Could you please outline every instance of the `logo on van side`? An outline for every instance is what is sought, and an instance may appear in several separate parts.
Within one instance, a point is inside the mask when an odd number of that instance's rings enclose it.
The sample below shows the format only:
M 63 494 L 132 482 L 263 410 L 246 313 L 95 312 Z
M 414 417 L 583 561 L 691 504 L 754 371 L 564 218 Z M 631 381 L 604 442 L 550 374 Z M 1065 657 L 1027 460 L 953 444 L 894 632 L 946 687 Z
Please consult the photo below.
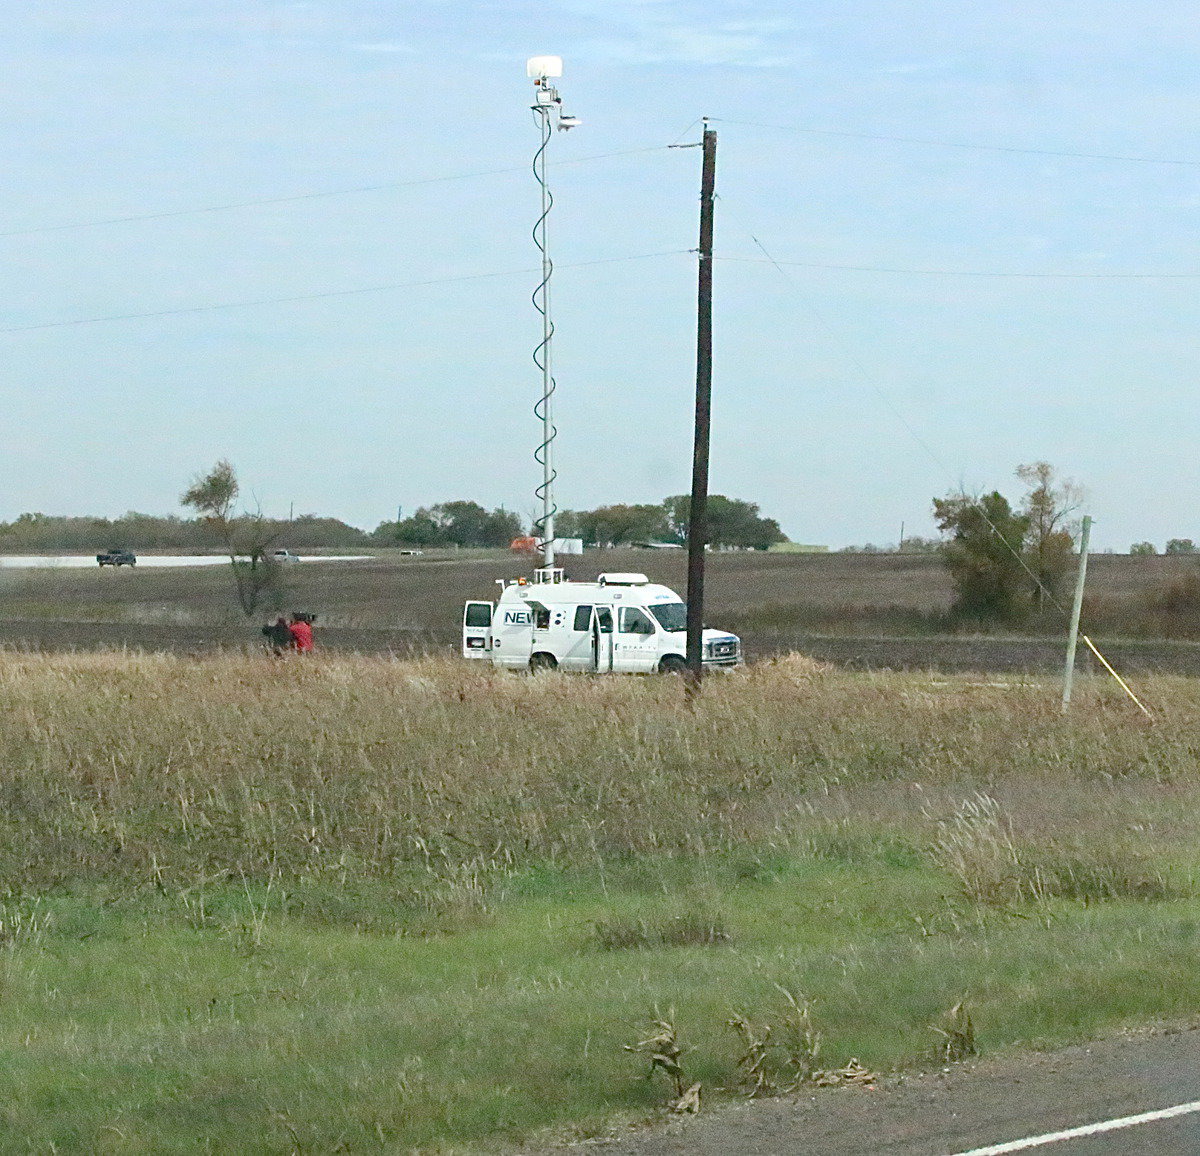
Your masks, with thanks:
M 504 612 L 503 621 L 505 625 L 531 625 L 533 621 L 533 617 L 532 612 L 527 610 L 519 611 L 508 610 Z

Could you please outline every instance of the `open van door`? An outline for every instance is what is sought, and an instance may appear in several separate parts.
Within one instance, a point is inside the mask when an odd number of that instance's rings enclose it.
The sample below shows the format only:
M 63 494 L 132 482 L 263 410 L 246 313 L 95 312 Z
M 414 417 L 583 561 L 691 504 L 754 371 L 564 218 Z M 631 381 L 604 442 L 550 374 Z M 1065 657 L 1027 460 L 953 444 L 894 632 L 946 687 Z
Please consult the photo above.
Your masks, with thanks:
M 467 601 L 464 610 L 462 640 L 462 654 L 464 658 L 481 659 L 491 658 L 492 622 L 494 607 L 493 602 Z
M 594 607 L 592 619 L 592 646 L 593 670 L 598 673 L 610 673 L 613 669 L 613 609 L 608 606 L 599 605 Z

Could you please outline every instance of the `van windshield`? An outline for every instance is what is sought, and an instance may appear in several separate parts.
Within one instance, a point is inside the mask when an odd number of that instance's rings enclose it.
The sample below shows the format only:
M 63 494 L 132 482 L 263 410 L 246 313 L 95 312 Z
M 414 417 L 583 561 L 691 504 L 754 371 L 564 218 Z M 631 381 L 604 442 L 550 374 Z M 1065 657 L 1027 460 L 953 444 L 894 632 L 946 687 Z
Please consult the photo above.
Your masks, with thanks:
M 684 631 L 686 627 L 686 604 L 681 601 L 653 605 L 648 608 L 664 629 L 669 632 Z

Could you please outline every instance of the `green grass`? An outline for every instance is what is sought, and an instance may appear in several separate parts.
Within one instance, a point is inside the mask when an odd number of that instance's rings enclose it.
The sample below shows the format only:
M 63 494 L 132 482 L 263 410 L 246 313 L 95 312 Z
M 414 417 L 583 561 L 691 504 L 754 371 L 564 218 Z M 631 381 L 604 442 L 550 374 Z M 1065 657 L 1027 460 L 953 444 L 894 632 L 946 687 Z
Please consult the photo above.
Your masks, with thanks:
M 1137 684 L 1158 720 L 1148 725 L 1106 682 L 1081 679 L 1072 716 L 1060 717 L 1054 683 L 982 684 L 969 678 L 846 675 L 795 656 L 710 681 L 696 710 L 685 709 L 677 680 L 508 676 L 459 663 L 320 658 L 310 662 L 104 654 L 51 657 L 0 653 L 0 1068 L 0 1151 L 444 1151 L 505 1146 L 548 1129 L 580 1133 L 661 1110 L 671 1089 L 626 1047 L 648 1037 L 654 1017 L 676 1027 L 687 1082 L 701 1081 L 705 1100 L 739 1094 L 737 1016 L 785 1039 L 792 993 L 821 1037 L 820 1066 L 837 1069 L 853 1057 L 877 1071 L 932 1060 L 947 1009 L 965 999 L 981 1049 L 1058 1043 L 1200 1010 L 1196 811 L 1200 687 L 1166 677 Z M 778 1086 L 797 1068 L 777 1049 L 771 1079 Z
M 958 900 L 948 879 L 930 868 L 796 859 L 749 880 L 737 864 L 648 863 L 609 875 L 533 872 L 509 879 L 487 915 L 426 935 L 419 912 L 405 934 L 356 933 L 293 910 L 290 897 L 221 890 L 204 925 L 170 896 L 98 905 L 75 897 L 42 901 L 43 927 L 4 955 L 0 1059 L 7 1077 L 0 1107 L 0 1151 L 69 1150 L 138 1152 L 444 1150 L 509 1143 L 549 1127 L 591 1132 L 618 1114 L 642 1117 L 666 1102 L 666 1085 L 622 1047 L 641 1039 L 652 1016 L 667 1016 L 679 1032 L 687 1079 L 703 1082 L 706 1099 L 737 1080 L 738 1041 L 726 1023 L 736 1013 L 776 1024 L 788 1008 L 779 986 L 810 999 L 824 1066 L 841 1066 L 853 1055 L 875 1070 L 929 1060 L 938 1041 L 932 1025 L 958 999 L 966 998 L 983 1048 L 1073 1040 L 1150 1018 L 1188 1016 L 1200 1005 L 1200 978 L 1193 963 L 1200 929 L 1194 902 L 1051 904 L 1032 914 L 979 909 Z M 727 943 L 604 950 L 591 931 L 598 920 L 664 921 L 716 902 L 727 912 Z M 376 895 L 376 920 L 405 920 Z

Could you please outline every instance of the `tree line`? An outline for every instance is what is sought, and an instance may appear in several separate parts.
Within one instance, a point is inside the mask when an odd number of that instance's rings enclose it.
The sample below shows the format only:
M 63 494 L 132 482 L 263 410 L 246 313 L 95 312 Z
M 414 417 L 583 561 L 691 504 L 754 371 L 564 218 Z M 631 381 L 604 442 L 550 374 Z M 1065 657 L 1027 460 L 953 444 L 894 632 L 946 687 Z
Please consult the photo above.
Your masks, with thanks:
M 586 511 L 563 510 L 556 515 L 555 528 L 557 536 L 581 538 L 589 546 L 614 546 L 641 543 L 683 544 L 687 540 L 690 517 L 690 499 L 688 495 L 666 497 L 661 504 L 609 505 Z M 708 526 L 707 541 L 713 546 L 761 550 L 787 540 L 776 520 L 761 516 L 759 506 L 754 503 L 713 493 L 708 500 Z
M 23 513 L 10 522 L 0 522 L 0 551 L 71 551 L 90 553 L 113 547 L 141 550 L 169 550 L 200 551 L 213 547 L 211 532 L 202 518 L 186 518 L 130 512 L 117 518 L 48 515 L 43 513 Z M 373 540 L 373 536 L 338 519 L 309 513 L 290 519 L 266 519 L 289 546 L 334 548 L 367 545 Z
M 1200 552 L 1194 540 L 1189 538 L 1172 538 L 1167 541 L 1163 552 L 1168 555 L 1183 554 L 1193 554 Z M 1129 551 L 1131 555 L 1156 555 L 1158 551 L 1155 545 L 1147 540 L 1132 544 Z
M 683 544 L 687 539 L 691 499 L 686 495 L 676 495 L 658 504 L 614 504 L 583 511 L 561 510 L 555 516 L 555 536 L 580 539 L 588 546 L 614 546 L 641 543 Z M 375 533 L 376 540 L 391 539 L 400 544 L 415 546 L 505 546 L 526 532 L 520 516 L 501 507 L 489 512 L 475 502 L 455 501 L 420 509 L 401 521 L 383 523 Z M 708 501 L 709 543 L 718 546 L 765 549 L 772 544 L 786 540 L 776 520 L 760 516 L 758 504 L 713 494 Z
M 501 506 L 490 510 L 472 500 L 455 500 L 420 508 L 404 519 L 383 521 L 368 532 L 338 519 L 307 513 L 291 519 L 270 518 L 258 511 L 224 508 L 223 516 L 230 525 L 240 519 L 256 528 L 250 538 L 269 540 L 294 548 L 360 548 L 397 545 L 418 548 L 505 548 L 527 531 L 520 515 Z M 194 518 L 129 512 L 117 518 L 23 513 L 10 522 L 0 522 L 0 552 L 74 551 L 87 554 L 104 549 L 206 551 L 219 544 L 214 539 L 212 513 L 207 505 Z M 688 534 L 688 496 L 680 494 L 657 505 L 609 505 L 586 511 L 561 510 L 555 519 L 558 537 L 577 537 L 594 547 L 646 542 L 683 544 Z M 718 546 L 762 549 L 786 539 L 775 520 L 761 517 L 755 503 L 714 495 L 709 500 L 709 542 Z M 220 462 L 192 485 L 208 480 L 221 494 L 237 496 L 237 476 L 229 462 Z M 204 497 L 203 489 L 183 496 Z M 194 503 L 186 499 L 184 506 L 200 511 Z
M 490 511 L 474 501 L 457 500 L 420 508 L 412 515 L 401 520 L 381 523 L 371 537 L 376 542 L 418 547 L 506 547 L 525 531 L 519 515 L 500 506 Z
M 386 520 L 369 532 L 335 518 L 309 513 L 288 520 L 255 515 L 256 522 L 275 539 L 293 548 L 344 548 L 398 545 L 419 548 L 504 548 L 526 532 L 521 516 L 502 507 L 489 510 L 475 501 L 456 500 L 421 508 L 402 520 Z M 205 551 L 215 546 L 210 524 L 203 517 L 187 518 L 130 512 L 117 518 L 23 513 L 10 522 L 0 522 L 0 552 L 74 551 L 86 554 L 113 547 L 141 550 Z M 688 523 L 686 497 L 670 498 L 661 505 L 612 505 L 589 511 L 561 511 L 556 517 L 556 535 L 580 538 L 593 547 L 648 542 L 685 543 Z M 719 546 L 763 549 L 785 539 L 775 519 L 759 518 L 757 505 L 714 495 L 710 500 L 710 542 Z
M 428 546 L 505 547 L 523 531 L 520 517 L 502 508 L 489 511 L 473 501 L 454 501 L 419 510 L 415 516 L 401 522 L 385 521 L 369 532 L 332 517 L 307 512 L 290 519 L 270 518 L 258 512 L 243 511 L 238 517 L 251 518 L 266 535 L 292 548 L 347 548 L 402 544 Z M 215 546 L 210 516 L 184 517 L 130 512 L 117 518 L 22 513 L 11 522 L 0 522 L 0 552 L 33 551 L 70 551 L 89 553 L 113 547 L 141 550 L 207 551 Z M 227 486 L 237 479 L 225 473 L 219 465 L 206 476 Z

